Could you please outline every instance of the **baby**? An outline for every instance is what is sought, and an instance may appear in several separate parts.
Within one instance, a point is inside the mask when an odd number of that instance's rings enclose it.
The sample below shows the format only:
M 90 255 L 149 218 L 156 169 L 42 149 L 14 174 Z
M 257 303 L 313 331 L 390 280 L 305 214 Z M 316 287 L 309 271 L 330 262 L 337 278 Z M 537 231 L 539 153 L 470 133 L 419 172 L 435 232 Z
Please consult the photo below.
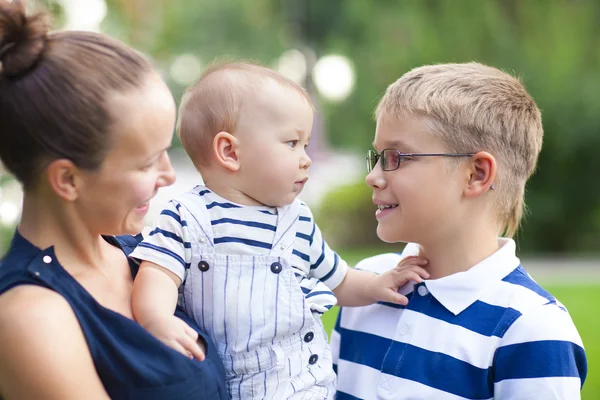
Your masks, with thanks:
M 305 91 L 292 81 L 270 69 L 247 63 L 230 63 L 210 67 L 183 97 L 177 129 L 183 145 L 205 182 L 173 200 L 161 213 L 156 227 L 131 255 L 143 261 L 134 284 L 133 305 L 135 319 L 164 343 L 191 357 L 204 358 L 196 334 L 172 315 L 178 304 L 212 337 L 225 366 L 229 391 L 233 399 L 263 398 L 272 399 L 332 399 L 335 392 L 335 377 L 331 353 L 319 315 L 336 305 L 355 306 L 371 304 L 379 301 L 406 304 L 408 300 L 396 290 L 408 281 L 420 282 L 429 275 L 423 268 L 427 261 L 413 256 L 397 267 L 381 275 L 351 269 L 325 242 L 309 208 L 297 198 L 308 179 L 311 160 L 306 152 L 313 123 L 313 107 Z

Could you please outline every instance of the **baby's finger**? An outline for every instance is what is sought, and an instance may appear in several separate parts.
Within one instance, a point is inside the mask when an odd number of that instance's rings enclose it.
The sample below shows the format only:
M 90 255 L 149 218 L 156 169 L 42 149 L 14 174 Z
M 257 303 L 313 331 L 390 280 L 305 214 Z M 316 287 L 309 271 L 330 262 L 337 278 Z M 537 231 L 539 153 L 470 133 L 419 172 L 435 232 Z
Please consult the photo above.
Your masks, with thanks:
M 185 332 L 193 341 L 197 341 L 199 336 L 197 331 L 196 331 L 192 328 L 189 325 L 185 324 Z
M 410 256 L 403 259 L 398 263 L 397 267 L 401 267 L 411 265 L 418 265 L 423 266 L 428 264 L 428 260 L 425 258 L 420 257 L 416 256 Z
M 184 355 L 189 358 L 190 358 L 190 352 L 183 347 L 178 341 L 173 340 L 166 344 L 170 347 Z
M 196 340 L 194 340 L 188 336 L 180 340 L 180 344 L 184 347 L 186 351 L 199 361 L 203 361 L 205 359 L 205 355 L 202 349 Z
M 410 271 L 406 270 L 399 273 L 398 273 L 396 277 L 396 281 L 399 286 L 404 284 L 409 281 L 415 281 L 413 282 L 419 283 L 423 282 L 423 280 L 421 276 L 417 273 L 413 271 Z
M 409 266 L 403 267 L 396 267 L 396 273 L 401 274 L 408 271 L 412 271 L 416 273 L 421 277 L 425 279 L 429 278 L 430 276 L 429 272 L 423 268 L 419 266 L 413 265 Z
M 408 303 L 408 298 L 405 296 L 391 289 L 387 289 L 384 293 L 381 294 L 383 295 L 381 300 L 385 302 L 393 303 L 401 305 L 407 305 Z

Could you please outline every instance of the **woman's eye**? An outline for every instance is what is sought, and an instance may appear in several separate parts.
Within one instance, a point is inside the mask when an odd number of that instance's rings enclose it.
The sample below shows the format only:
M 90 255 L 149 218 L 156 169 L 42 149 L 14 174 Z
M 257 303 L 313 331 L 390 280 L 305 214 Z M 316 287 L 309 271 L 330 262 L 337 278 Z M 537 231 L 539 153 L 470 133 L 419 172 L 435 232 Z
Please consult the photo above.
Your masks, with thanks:
M 288 144 L 291 148 L 295 148 L 298 142 L 298 140 L 292 140 L 285 143 Z

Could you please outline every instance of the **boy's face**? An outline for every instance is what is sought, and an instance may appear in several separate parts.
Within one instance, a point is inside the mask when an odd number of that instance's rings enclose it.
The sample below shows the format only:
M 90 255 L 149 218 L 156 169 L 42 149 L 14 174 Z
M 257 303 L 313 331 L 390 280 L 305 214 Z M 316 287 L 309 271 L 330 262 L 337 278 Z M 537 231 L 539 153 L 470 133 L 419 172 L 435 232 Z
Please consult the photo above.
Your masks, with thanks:
M 378 221 L 377 233 L 380 239 L 386 242 L 414 242 L 422 244 L 431 243 L 435 239 L 451 236 L 460 226 L 461 199 L 464 186 L 469 178 L 458 172 L 460 168 L 453 167 L 445 157 L 415 157 L 402 159 L 399 169 L 391 171 L 383 171 L 379 162 L 367 176 L 366 182 L 373 190 L 373 201 L 379 207 L 375 214 Z M 394 117 L 380 117 L 377 122 L 374 144 L 375 151 L 379 153 L 384 149 L 396 149 L 403 153 L 446 153 L 447 151 L 441 140 L 425 130 L 424 120 L 408 118 L 400 120 Z
M 273 207 L 279 207 L 292 203 L 301 191 L 308 179 L 311 161 L 306 152 L 313 124 L 313 111 L 311 106 L 301 94 L 290 88 L 283 87 L 274 81 L 268 80 L 261 88 L 256 95 L 243 109 L 236 130 L 236 135 L 240 143 L 240 153 L 239 157 L 242 191 L 257 203 Z

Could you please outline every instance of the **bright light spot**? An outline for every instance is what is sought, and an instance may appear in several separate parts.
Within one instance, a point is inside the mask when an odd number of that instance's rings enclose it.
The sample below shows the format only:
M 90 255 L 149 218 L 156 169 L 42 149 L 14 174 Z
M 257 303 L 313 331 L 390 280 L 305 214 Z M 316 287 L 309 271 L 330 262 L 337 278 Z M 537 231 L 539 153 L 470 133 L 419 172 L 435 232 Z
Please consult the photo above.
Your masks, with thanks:
M 318 60 L 313 69 L 313 79 L 316 86 L 322 96 L 331 101 L 342 101 L 349 96 L 353 89 L 355 81 L 355 75 L 353 66 L 351 61 L 346 57 L 338 55 L 327 55 Z
M 107 6 L 105 0 L 60 0 L 64 8 L 67 22 L 65 28 L 73 30 L 100 31 L 100 25 L 106 16 L 107 12 Z
M 180 85 L 186 86 L 196 81 L 200 77 L 202 70 L 202 65 L 198 57 L 192 54 L 182 54 L 174 60 L 170 67 L 170 74 L 173 80 Z
M 10 226 L 15 225 L 19 217 L 19 209 L 16 205 L 9 202 L 5 202 L 0 205 L 0 221 L 3 225 Z
M 281 74 L 289 78 L 299 84 L 303 83 L 307 73 L 307 62 L 306 58 L 302 52 L 296 49 L 292 49 L 284 52 L 280 57 L 278 62 L 277 69 Z

